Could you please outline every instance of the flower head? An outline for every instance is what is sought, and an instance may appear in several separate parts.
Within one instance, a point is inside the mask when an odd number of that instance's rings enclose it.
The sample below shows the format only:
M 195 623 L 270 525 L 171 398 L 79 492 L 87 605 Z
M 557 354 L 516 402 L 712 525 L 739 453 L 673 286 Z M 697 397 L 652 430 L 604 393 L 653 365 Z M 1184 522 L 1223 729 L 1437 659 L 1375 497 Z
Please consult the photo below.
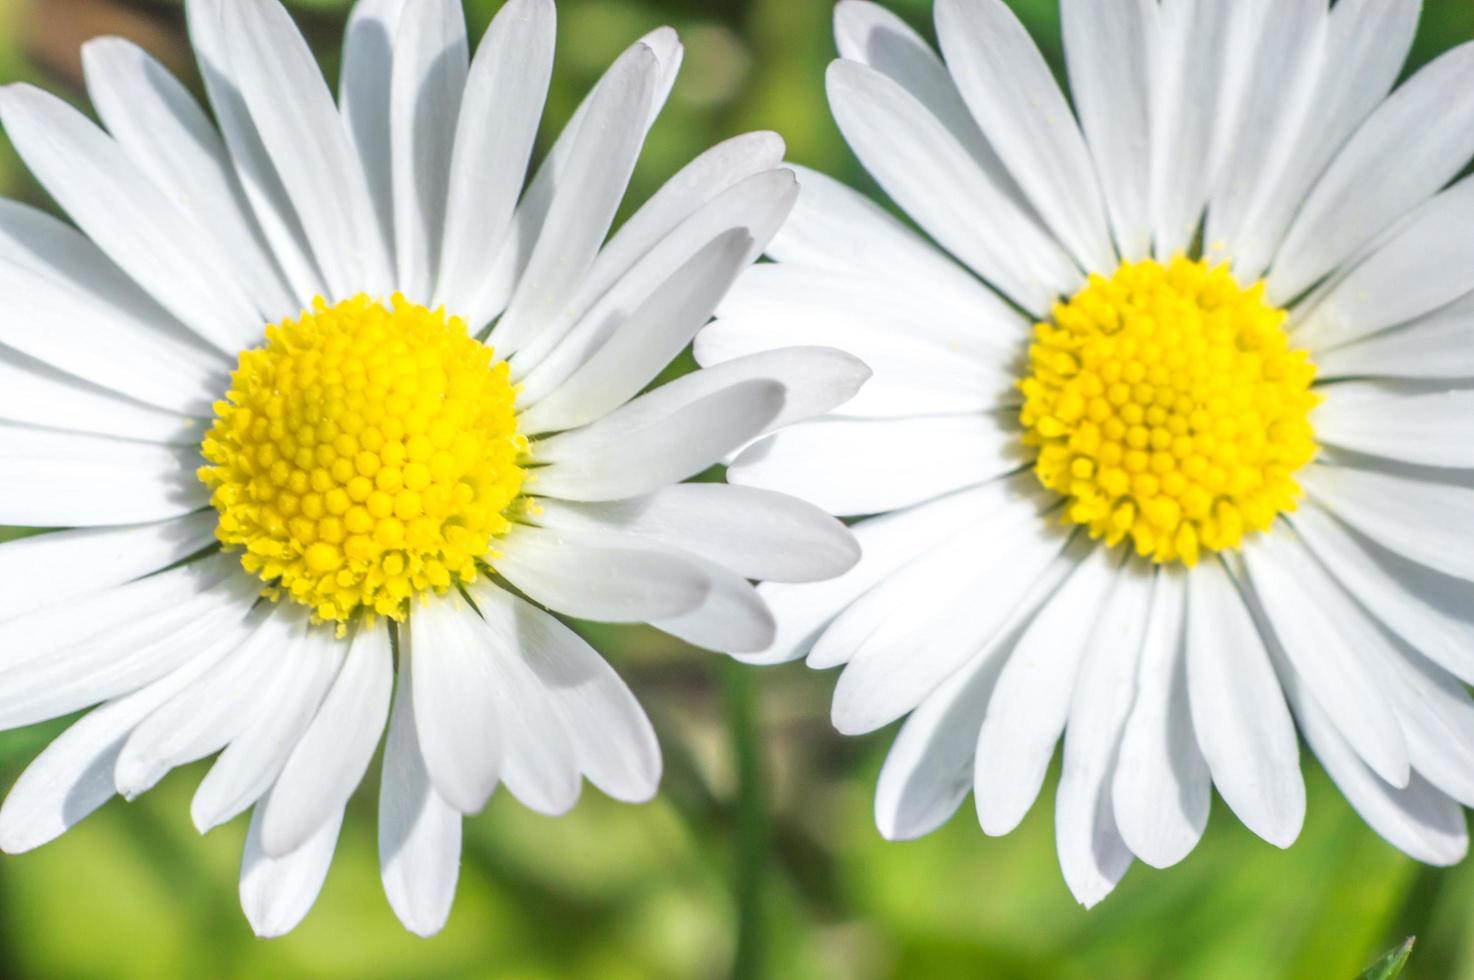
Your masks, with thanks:
M 1135 859 L 1170 866 L 1194 848 L 1207 822 L 1211 788 L 1259 836 L 1285 847 L 1299 834 L 1305 804 L 1296 729 L 1352 803 L 1386 839 L 1422 861 L 1453 863 L 1467 850 L 1462 806 L 1474 804 L 1474 549 L 1473 347 L 1469 337 L 1474 183 L 1454 180 L 1474 151 L 1474 46 L 1455 49 L 1392 90 L 1418 21 L 1416 0 L 1287 3 L 1062 0 L 1071 102 L 1004 0 L 936 0 L 941 59 L 915 32 L 876 4 L 844 0 L 834 16 L 841 59 L 828 70 L 829 101 L 844 136 L 872 176 L 930 238 L 928 242 L 849 188 L 806 170 L 797 211 L 767 251 L 778 262 L 746 272 L 696 346 L 708 366 L 797 342 L 835 344 L 864 358 L 875 377 L 832 417 L 796 425 L 744 451 L 729 472 L 733 482 L 791 492 L 858 521 L 863 561 L 832 583 L 764 586 L 779 618 L 779 640 L 751 661 L 843 666 L 832 711 L 841 731 L 861 734 L 906 717 L 879 781 L 875 817 L 889 838 L 922 836 L 948 819 L 971 790 L 985 832 L 1007 833 L 1027 812 L 1064 737 L 1055 826 L 1065 882 L 1085 905 L 1104 898 Z
M 651 33 L 617 59 L 523 187 L 552 67 L 555 11 L 551 0 L 510 0 L 471 58 L 459 0 L 360 0 L 349 22 L 339 99 L 334 101 L 301 35 L 277 0 L 189 0 L 186 13 L 217 127 L 180 84 L 132 44 L 108 38 L 85 48 L 88 89 L 106 132 L 54 97 L 21 85 L 0 92 L 0 117 L 17 150 L 76 227 L 13 203 L 0 203 L 0 276 L 17 302 L 0 327 L 0 523 L 62 529 L 0 546 L 0 726 L 14 728 L 97 705 L 34 761 L 0 808 L 0 847 L 19 852 L 53 839 L 115 794 L 141 794 L 176 766 L 219 752 L 191 807 L 202 831 L 254 809 L 240 878 L 243 908 L 258 933 L 281 934 L 305 916 L 327 872 L 344 809 L 388 724 L 380 799 L 380 857 L 388 900 L 408 928 L 427 935 L 445 924 L 456 884 L 462 815 L 480 810 L 499 783 L 541 813 L 571 808 L 584 777 L 617 800 L 642 801 L 655 793 L 661 758 L 646 714 L 594 649 L 546 610 L 616 622 L 645 622 L 702 646 L 762 649 L 776 627 L 748 578 L 817 579 L 845 570 L 858 556 L 848 531 L 814 507 L 767 491 L 687 481 L 770 428 L 822 412 L 850 396 L 867 372 L 852 356 L 815 347 L 755 356 L 645 390 L 684 347 L 791 209 L 797 188 L 775 135 L 756 133 L 716 146 L 679 174 L 605 242 L 646 133 L 674 81 L 682 50 L 671 30 Z

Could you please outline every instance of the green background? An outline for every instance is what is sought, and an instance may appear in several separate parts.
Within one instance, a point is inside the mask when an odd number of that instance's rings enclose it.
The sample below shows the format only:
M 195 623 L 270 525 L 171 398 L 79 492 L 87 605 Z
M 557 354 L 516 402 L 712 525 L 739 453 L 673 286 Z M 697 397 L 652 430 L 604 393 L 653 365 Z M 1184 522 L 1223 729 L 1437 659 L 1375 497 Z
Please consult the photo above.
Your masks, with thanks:
M 734 971 L 777 977 L 1279 978 L 1349 977 L 1408 933 L 1420 936 L 1407 977 L 1474 977 L 1474 861 L 1452 870 L 1423 869 L 1366 830 L 1313 762 L 1306 762 L 1310 810 L 1299 843 L 1285 853 L 1251 836 L 1218 801 L 1203 844 L 1179 866 L 1163 873 L 1138 865 L 1096 911 L 1080 910 L 1062 883 L 1054 857 L 1051 786 L 1017 833 L 1000 840 L 980 834 L 968 803 L 944 829 L 917 843 L 885 844 L 870 819 L 873 783 L 893 732 L 843 740 L 826 723 L 831 678 L 795 665 L 763 671 L 737 669 L 650 631 L 594 627 L 586 631 L 636 689 L 659 729 L 667 765 L 663 792 L 654 804 L 616 805 L 589 788 L 575 811 L 560 820 L 535 816 L 500 792 L 485 813 L 467 821 L 465 860 L 455 909 L 443 935 L 425 942 L 402 931 L 381 893 L 375 847 L 377 770 L 351 806 L 335 862 L 317 907 L 292 935 L 269 943 L 254 939 L 237 906 L 236 882 L 244 819 L 200 838 L 190 825 L 187 802 L 204 769 L 177 772 L 138 803 L 115 801 L 60 840 L 29 855 L 0 858 L 0 976 L 723 977 Z M 560 0 L 558 60 L 543 135 L 544 146 L 615 54 L 642 33 L 667 22 L 681 30 L 688 56 L 672 100 L 650 136 L 627 206 L 640 202 L 686 160 L 721 138 L 760 127 L 785 135 L 792 158 L 870 188 L 839 137 L 824 104 L 822 71 L 833 54 L 828 0 Z M 177 3 L 106 0 L 0 0 L 0 81 L 30 80 L 81 102 L 78 45 L 94 34 L 121 33 L 142 43 L 197 87 Z M 1413 65 L 1474 36 L 1474 5 L 1467 0 L 1427 0 Z M 294 11 L 333 79 L 346 3 L 303 0 Z M 61 724 L 0 734 L 0 783 L 8 786 Z M 1014 6 L 1058 66 L 1056 0 L 1015 0 Z M 0 140 L 0 193 L 45 204 L 44 197 Z M 892 6 L 929 35 L 929 0 L 896 0 Z M 467 0 L 472 37 L 478 37 L 501 0 Z M 754 713 L 762 744 L 730 737 Z

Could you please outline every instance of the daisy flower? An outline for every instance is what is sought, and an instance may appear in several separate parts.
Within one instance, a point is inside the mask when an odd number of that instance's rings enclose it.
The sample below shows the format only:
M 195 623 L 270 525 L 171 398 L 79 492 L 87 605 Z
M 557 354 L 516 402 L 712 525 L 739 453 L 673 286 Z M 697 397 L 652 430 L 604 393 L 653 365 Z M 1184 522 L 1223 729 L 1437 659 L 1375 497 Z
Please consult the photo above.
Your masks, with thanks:
M 338 102 L 278 0 L 188 0 L 188 22 L 218 129 L 182 86 L 134 45 L 110 38 L 84 49 L 88 93 L 106 131 L 53 96 L 19 85 L 0 93 L 0 117 L 18 152 L 76 227 L 9 201 L 0 206 L 0 277 L 14 301 L 0 332 L 0 524 L 63 529 L 0 546 L 0 726 L 13 729 L 94 706 L 24 772 L 0 810 L 0 847 L 18 853 L 53 839 L 116 793 L 133 798 L 177 766 L 219 753 L 192 802 L 193 821 L 204 832 L 254 806 L 239 881 L 245 915 L 264 936 L 292 929 L 313 903 L 329 866 L 345 807 L 387 726 L 379 807 L 382 880 L 391 906 L 409 930 L 429 935 L 446 922 L 457 878 L 462 816 L 480 810 L 500 782 L 532 809 L 556 815 L 572 807 L 584 778 L 617 800 L 644 801 L 656 791 L 661 759 L 651 726 L 631 692 L 591 647 L 541 607 L 586 619 L 648 623 L 701 646 L 756 650 L 771 643 L 775 623 L 747 579 L 813 580 L 845 571 L 859 554 L 844 526 L 815 507 L 764 490 L 682 482 L 768 429 L 828 409 L 850 395 L 867 372 L 851 355 L 816 348 L 761 354 L 643 391 L 685 345 L 789 211 L 798 188 L 771 133 L 738 137 L 697 158 L 605 241 L 645 136 L 674 81 L 682 49 L 668 28 L 630 46 L 599 82 L 526 187 L 522 187 L 550 77 L 555 39 L 552 0 L 511 0 L 471 58 L 459 0 L 361 0 L 349 21 Z
M 1028 34 L 1002 0 L 937 0 L 941 57 L 895 16 L 870 3 L 840 3 L 827 93 L 841 131 L 870 174 L 931 241 L 836 181 L 804 170 L 795 216 L 697 340 L 698 360 L 712 366 L 792 343 L 830 343 L 860 355 L 876 373 L 859 395 L 831 417 L 796 425 L 744 451 L 728 474 L 733 483 L 791 492 L 857 522 L 863 560 L 832 583 L 764 587 L 779 619 L 779 639 L 751 661 L 840 666 L 832 719 L 843 733 L 867 733 L 906 717 L 879 778 L 875 819 L 887 838 L 916 838 L 943 824 L 971 790 L 984 832 L 1008 833 L 1032 806 L 1061 737 L 1063 761 L 1055 808 L 1059 860 L 1069 889 L 1086 906 L 1106 896 L 1136 857 L 1158 868 L 1182 860 L 1203 835 L 1213 787 L 1244 825 L 1282 848 L 1297 838 L 1306 806 L 1296 729 L 1364 820 L 1391 843 L 1423 862 L 1450 864 L 1466 853 L 1465 807 L 1474 798 L 1474 460 L 1474 181 L 1452 182 L 1474 153 L 1474 46 L 1451 51 L 1393 90 L 1419 17 L 1417 0 L 1118 0 L 1064 0 L 1061 11 L 1073 110 Z

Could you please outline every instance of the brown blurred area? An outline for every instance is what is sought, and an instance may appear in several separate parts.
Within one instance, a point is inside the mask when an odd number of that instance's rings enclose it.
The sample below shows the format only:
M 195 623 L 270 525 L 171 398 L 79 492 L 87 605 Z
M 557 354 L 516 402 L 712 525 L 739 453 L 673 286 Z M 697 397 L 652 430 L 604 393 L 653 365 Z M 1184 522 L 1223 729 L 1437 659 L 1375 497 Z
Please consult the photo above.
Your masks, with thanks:
M 74 93 L 83 90 L 81 47 L 87 41 L 98 36 L 120 36 L 134 41 L 180 77 L 192 78 L 196 70 L 184 36 L 182 7 L 171 3 L 132 3 L 121 0 L 10 0 L 16 33 L 24 56 L 37 70 Z

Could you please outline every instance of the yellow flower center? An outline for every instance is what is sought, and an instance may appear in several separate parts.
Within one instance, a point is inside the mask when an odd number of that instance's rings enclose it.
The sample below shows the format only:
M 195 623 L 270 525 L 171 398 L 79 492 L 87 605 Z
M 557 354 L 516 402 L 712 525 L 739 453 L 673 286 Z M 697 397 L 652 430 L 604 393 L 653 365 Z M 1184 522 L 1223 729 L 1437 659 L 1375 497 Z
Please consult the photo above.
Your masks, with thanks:
M 263 593 L 273 599 L 286 597 L 312 609 L 317 619 L 345 624 L 357 615 L 403 618 L 411 596 L 473 580 L 493 538 L 506 531 L 526 477 L 518 460 L 528 444 L 518 429 L 507 363 L 493 361 L 493 350 L 469 337 L 465 322 L 394 297 L 390 307 L 361 295 L 329 307 L 321 298 L 298 318 L 267 327 L 265 347 L 244 352 L 201 450 L 208 464 L 198 471 L 219 514 L 217 536 L 224 545 L 241 548 L 242 567 L 268 584 Z
M 1300 491 L 1292 476 L 1317 450 L 1308 415 L 1319 399 L 1310 389 L 1316 372 L 1305 351 L 1291 350 L 1283 327 L 1287 314 L 1265 301 L 1263 283 L 1241 289 L 1226 267 L 1179 257 L 1166 266 L 1153 260 L 1123 264 L 1110 279 L 1095 275 L 1070 301 L 1055 305 L 1052 322 L 1038 323 L 1029 352 L 1030 375 L 1022 381 L 1024 442 L 1037 449 L 1036 474 L 1043 484 L 1066 497 L 1064 519 L 1113 546 L 1129 535 L 1138 553 L 1157 562 L 1195 564 L 1204 550 L 1236 549 L 1246 532 L 1267 530 L 1279 513 L 1294 510 Z

